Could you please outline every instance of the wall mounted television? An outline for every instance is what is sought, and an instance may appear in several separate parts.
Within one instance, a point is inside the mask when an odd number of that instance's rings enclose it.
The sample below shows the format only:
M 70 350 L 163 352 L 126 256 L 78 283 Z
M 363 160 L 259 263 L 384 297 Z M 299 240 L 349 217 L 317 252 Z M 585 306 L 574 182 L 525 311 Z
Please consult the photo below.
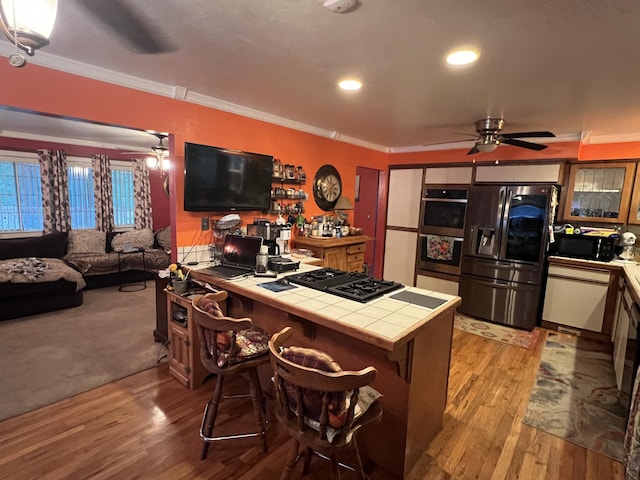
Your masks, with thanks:
M 270 209 L 273 156 L 185 142 L 185 170 L 184 207 L 185 211 L 266 211 Z

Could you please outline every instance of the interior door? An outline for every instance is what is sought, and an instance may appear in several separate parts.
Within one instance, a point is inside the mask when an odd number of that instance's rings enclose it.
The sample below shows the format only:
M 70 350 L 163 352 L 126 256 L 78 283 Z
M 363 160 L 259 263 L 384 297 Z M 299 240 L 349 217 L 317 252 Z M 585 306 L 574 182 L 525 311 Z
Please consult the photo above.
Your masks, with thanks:
M 353 224 L 358 227 L 363 228 L 363 233 L 375 239 L 367 244 L 364 260 L 368 267 L 367 271 L 372 276 L 376 270 L 375 260 L 376 240 L 376 228 L 378 217 L 378 190 L 380 170 L 357 166 L 356 169 L 356 186 L 354 208 L 354 215 Z

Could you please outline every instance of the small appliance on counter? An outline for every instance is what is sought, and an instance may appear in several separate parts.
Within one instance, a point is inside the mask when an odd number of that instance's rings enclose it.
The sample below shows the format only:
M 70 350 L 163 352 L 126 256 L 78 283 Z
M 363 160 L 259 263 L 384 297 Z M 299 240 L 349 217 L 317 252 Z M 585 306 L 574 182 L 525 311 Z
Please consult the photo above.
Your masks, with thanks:
M 637 238 L 636 235 L 631 232 L 625 232 L 620 235 L 618 243 L 618 247 L 616 247 L 616 251 L 618 254 L 618 259 L 625 261 L 633 261 L 635 254 L 635 246 Z
M 290 258 L 283 257 L 279 256 L 270 256 L 268 259 L 268 269 L 277 272 L 281 272 L 297 270 L 300 265 L 300 261 L 295 261 Z

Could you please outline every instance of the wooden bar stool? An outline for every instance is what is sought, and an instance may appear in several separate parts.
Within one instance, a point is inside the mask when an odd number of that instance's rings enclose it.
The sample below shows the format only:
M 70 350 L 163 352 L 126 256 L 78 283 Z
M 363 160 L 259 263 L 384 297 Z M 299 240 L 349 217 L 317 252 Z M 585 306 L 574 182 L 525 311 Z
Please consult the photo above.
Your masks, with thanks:
M 200 353 L 203 366 L 217 377 L 212 399 L 207 403 L 203 416 L 200 435 L 204 442 L 200 459 L 205 460 L 211 442 L 252 437 L 261 437 L 264 452 L 268 451 L 266 433 L 269 423 L 266 399 L 262 391 L 258 374 L 258 367 L 269 363 L 268 346 L 269 334 L 253 325 L 250 318 L 237 319 L 225 316 L 218 303 L 227 298 L 227 291 L 195 296 L 192 300 L 194 320 L 198 328 L 201 346 Z M 257 427 L 257 431 L 242 433 L 214 436 L 213 432 L 220 401 L 226 398 L 246 398 L 251 397 Z M 250 393 L 230 396 L 222 395 L 225 377 L 229 375 L 240 375 L 248 381 Z
M 287 327 L 274 335 L 269 342 L 269 351 L 274 378 L 276 397 L 276 412 L 279 420 L 285 425 L 293 440 L 280 480 L 288 480 L 297 461 L 304 456 L 303 474 L 308 474 L 312 453 L 316 453 L 331 461 L 331 479 L 338 479 L 340 475 L 339 467 L 344 467 L 357 472 L 362 479 L 366 479 L 358 449 L 356 435 L 363 425 L 380 421 L 383 412 L 379 402 L 374 401 L 381 395 L 369 386 L 376 379 L 377 371 L 371 366 L 358 371 L 343 371 L 328 355 L 313 349 L 283 346 L 292 336 L 291 328 Z M 357 462 L 355 468 L 339 462 L 337 456 L 347 449 L 352 449 Z

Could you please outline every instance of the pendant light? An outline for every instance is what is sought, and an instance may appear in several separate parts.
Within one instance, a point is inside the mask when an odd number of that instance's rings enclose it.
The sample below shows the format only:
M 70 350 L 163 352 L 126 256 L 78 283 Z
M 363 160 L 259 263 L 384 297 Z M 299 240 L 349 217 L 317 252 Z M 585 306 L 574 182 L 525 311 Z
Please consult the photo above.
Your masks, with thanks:
M 0 0 L 0 17 L 2 30 L 9 39 L 29 55 L 33 56 L 36 50 L 48 45 L 50 36 L 55 22 L 58 0 Z

